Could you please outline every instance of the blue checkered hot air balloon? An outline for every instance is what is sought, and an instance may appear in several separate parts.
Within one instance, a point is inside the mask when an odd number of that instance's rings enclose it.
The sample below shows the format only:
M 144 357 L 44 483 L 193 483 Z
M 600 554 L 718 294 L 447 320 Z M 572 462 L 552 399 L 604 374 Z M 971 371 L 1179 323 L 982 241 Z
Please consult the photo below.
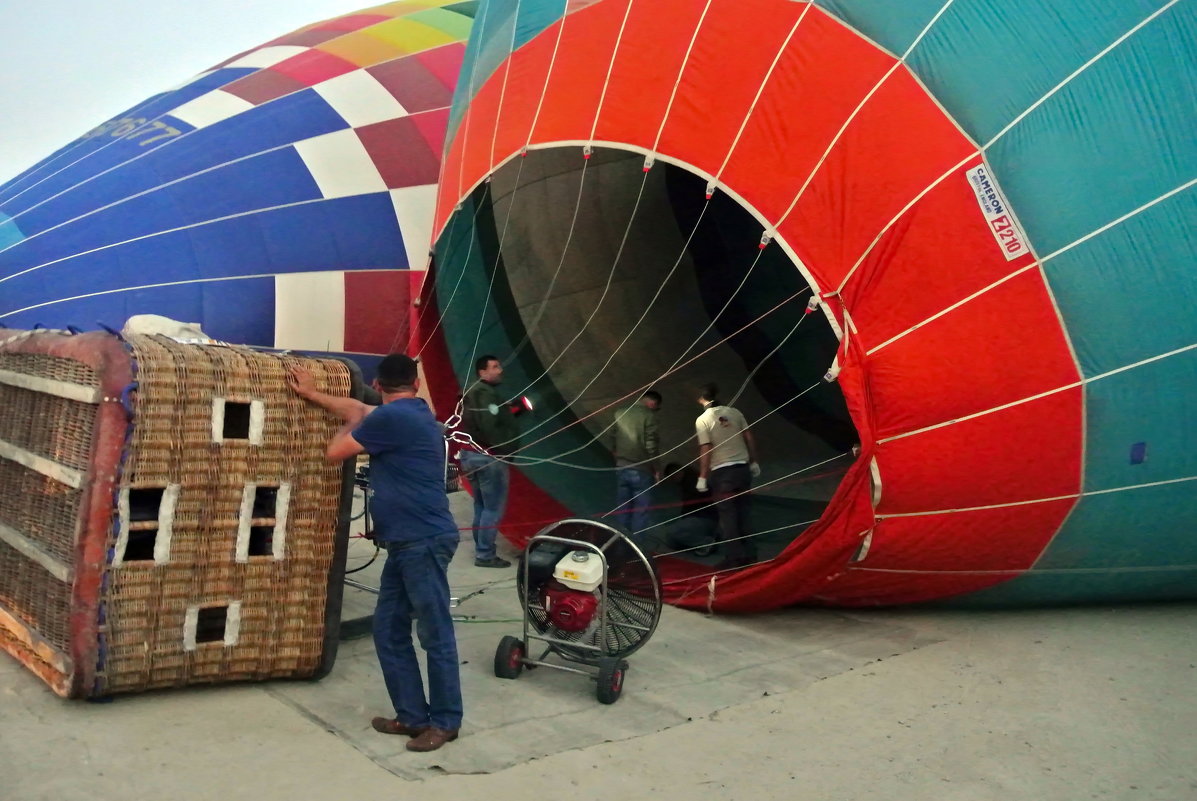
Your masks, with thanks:
M 233 58 L 106 121 L 0 187 L 0 323 L 11 328 L 120 326 L 130 315 L 150 313 L 198 324 L 213 338 L 260 346 L 357 354 L 383 354 L 405 340 L 410 297 L 426 265 L 433 204 L 450 99 L 472 20 L 473 2 L 393 2 L 305 27 Z

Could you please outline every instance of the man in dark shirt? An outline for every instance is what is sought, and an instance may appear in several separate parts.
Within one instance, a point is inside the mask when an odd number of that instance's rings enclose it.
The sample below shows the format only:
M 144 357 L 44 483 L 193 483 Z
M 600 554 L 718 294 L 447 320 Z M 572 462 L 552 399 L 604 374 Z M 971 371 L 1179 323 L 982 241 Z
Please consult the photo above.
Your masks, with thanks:
M 381 395 L 382 405 L 374 408 L 352 399 L 334 397 L 316 390 L 309 374 L 301 368 L 292 368 L 287 381 L 297 394 L 341 417 L 346 422 L 327 445 L 326 458 L 335 463 L 364 452 L 371 456 L 371 483 L 376 541 L 387 550 L 373 623 L 376 649 L 387 689 L 395 709 L 395 718 L 375 717 L 371 723 L 378 732 L 411 736 L 406 748 L 413 751 L 432 751 L 457 738 L 463 716 L 458 657 L 451 611 L 447 569 L 459 541 L 457 526 L 451 517 L 444 482 L 444 432 L 424 400 L 417 397 L 419 382 L 416 362 L 403 354 L 391 354 L 380 362 L 374 387 Z M 413 618 L 420 643 L 427 655 L 429 692 L 427 699 L 412 639 Z
M 463 423 L 465 429 L 482 450 L 461 450 L 459 457 L 465 476 L 472 484 L 474 505 L 473 534 L 475 546 L 475 566 L 497 568 L 509 567 L 511 563 L 498 556 L 496 545 L 498 527 L 506 507 L 509 484 L 509 466 L 500 458 L 513 452 L 518 444 L 519 429 L 510 403 L 501 398 L 498 389 L 504 368 L 494 355 L 484 355 L 475 362 L 477 380 L 466 393 L 463 402 Z

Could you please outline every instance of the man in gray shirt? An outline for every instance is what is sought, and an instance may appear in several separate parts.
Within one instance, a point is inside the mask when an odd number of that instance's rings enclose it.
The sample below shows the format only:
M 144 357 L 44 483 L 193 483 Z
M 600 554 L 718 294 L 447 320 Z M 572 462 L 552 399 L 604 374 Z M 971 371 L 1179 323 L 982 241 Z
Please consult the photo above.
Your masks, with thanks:
M 617 498 L 619 521 L 633 534 L 647 526 L 651 489 L 660 479 L 660 471 L 657 462 L 659 451 L 659 436 L 656 415 L 661 403 L 661 394 L 649 389 L 635 404 L 616 413 L 615 421 L 608 436 L 608 445 L 615 459 L 617 470 Z

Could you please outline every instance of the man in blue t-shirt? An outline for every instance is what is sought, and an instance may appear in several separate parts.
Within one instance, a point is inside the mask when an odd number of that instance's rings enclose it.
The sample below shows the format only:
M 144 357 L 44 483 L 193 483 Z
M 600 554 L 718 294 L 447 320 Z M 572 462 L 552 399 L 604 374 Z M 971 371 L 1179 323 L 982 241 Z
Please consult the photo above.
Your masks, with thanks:
M 460 540 L 456 524 L 451 516 L 445 488 L 445 456 L 443 430 L 424 400 L 417 397 L 419 382 L 416 362 L 403 354 L 390 354 L 379 365 L 373 387 L 381 394 L 382 406 L 372 407 L 353 399 L 336 397 L 317 391 L 310 375 L 299 366 L 291 369 L 287 382 L 296 393 L 346 421 L 329 443 L 325 455 L 330 462 L 339 462 L 365 452 L 371 456 L 371 489 L 376 541 L 387 550 L 373 623 L 375 645 L 387 689 L 395 709 L 395 718 L 375 717 L 371 723 L 378 732 L 411 736 L 407 750 L 432 751 L 457 738 L 462 716 L 459 665 L 446 571 Z M 429 692 L 427 699 L 412 639 L 413 618 L 420 643 L 427 655 Z

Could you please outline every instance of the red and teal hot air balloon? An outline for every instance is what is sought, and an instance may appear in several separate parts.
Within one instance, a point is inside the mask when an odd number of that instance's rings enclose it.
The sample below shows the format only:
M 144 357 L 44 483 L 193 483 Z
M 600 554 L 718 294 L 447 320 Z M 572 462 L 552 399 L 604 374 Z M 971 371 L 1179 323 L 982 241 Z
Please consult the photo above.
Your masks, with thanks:
M 752 525 L 768 561 L 743 571 L 720 571 L 691 559 L 662 560 L 668 594 L 678 603 L 727 610 L 759 610 L 797 602 L 860 605 L 955 599 L 1002 604 L 1197 597 L 1197 169 L 1197 5 L 1190 1 L 913 0 L 909 2 L 750 0 L 493 0 L 479 4 L 451 115 L 435 224 L 435 278 L 414 340 L 423 351 L 448 357 L 430 376 L 443 406 L 472 375 L 473 358 L 490 352 L 508 361 L 504 386 L 540 400 L 515 460 L 522 467 L 507 523 L 518 541 L 553 513 L 606 513 L 615 498 L 603 434 L 611 412 L 651 385 L 663 391 L 667 459 L 692 461 L 693 382 L 716 379 L 755 425 L 765 467 L 753 493 Z

